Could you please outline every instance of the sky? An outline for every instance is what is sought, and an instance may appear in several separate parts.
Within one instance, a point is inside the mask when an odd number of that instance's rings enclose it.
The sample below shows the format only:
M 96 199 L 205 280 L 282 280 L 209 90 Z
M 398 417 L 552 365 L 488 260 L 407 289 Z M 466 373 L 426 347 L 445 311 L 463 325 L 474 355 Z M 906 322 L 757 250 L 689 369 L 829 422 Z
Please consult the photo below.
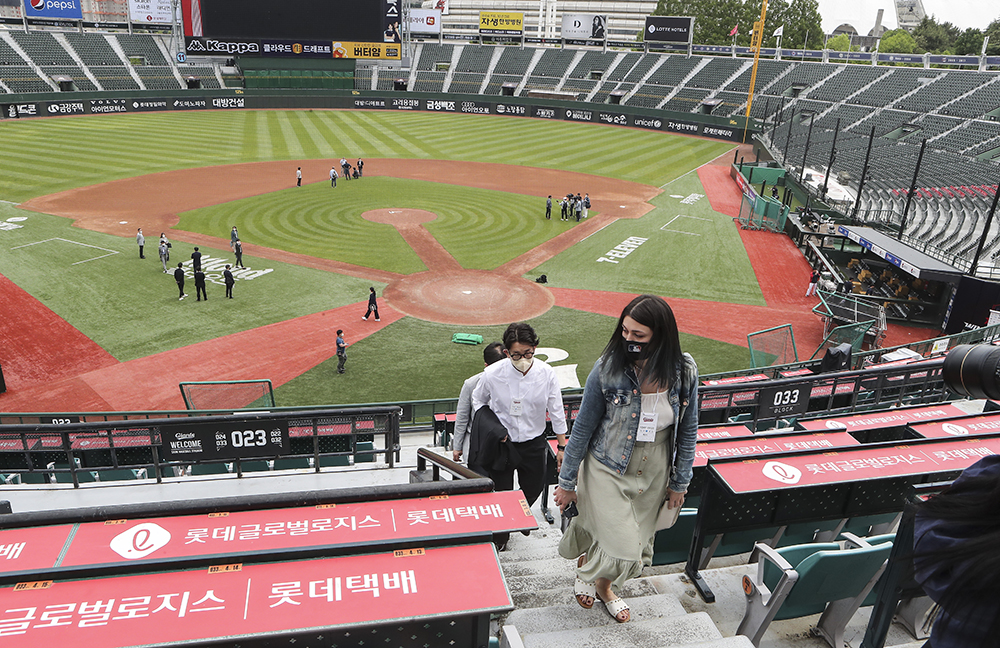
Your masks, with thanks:
M 862 34 L 866 34 L 874 25 L 878 9 L 884 7 L 883 25 L 891 30 L 897 27 L 894 0 L 819 0 L 819 8 L 823 21 L 824 33 L 831 33 L 839 24 L 850 23 Z M 923 0 L 923 5 L 927 16 L 933 15 L 939 22 L 950 22 L 963 29 L 971 27 L 985 29 L 991 21 L 1000 17 L 1000 4 L 993 0 Z

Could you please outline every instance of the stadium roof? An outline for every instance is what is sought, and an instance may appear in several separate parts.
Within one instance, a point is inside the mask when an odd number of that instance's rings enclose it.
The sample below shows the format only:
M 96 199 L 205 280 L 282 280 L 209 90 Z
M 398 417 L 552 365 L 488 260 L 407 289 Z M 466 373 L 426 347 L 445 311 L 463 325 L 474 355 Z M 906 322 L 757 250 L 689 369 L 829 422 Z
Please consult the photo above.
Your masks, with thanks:
M 914 276 L 930 281 L 954 281 L 964 273 L 953 266 L 929 256 L 881 232 L 870 228 L 840 225 L 838 229 L 838 233 L 861 245 L 865 249 Z

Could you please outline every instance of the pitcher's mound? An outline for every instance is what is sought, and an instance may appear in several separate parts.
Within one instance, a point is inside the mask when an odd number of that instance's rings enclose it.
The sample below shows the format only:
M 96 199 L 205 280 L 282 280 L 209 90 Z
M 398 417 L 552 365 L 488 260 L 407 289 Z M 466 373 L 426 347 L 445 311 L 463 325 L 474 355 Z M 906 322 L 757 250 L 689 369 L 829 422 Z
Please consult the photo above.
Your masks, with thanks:
M 438 217 L 432 212 L 418 209 L 398 208 L 385 209 L 371 210 L 362 213 L 362 218 L 371 222 L 388 224 L 396 226 L 401 225 L 415 225 L 433 221 Z
M 554 297 L 545 287 L 519 277 L 504 276 L 481 270 L 463 270 L 449 273 L 427 272 L 413 274 L 391 283 L 384 291 L 384 296 L 394 309 L 423 320 L 456 325 L 499 325 L 534 318 L 548 311 L 554 304 Z

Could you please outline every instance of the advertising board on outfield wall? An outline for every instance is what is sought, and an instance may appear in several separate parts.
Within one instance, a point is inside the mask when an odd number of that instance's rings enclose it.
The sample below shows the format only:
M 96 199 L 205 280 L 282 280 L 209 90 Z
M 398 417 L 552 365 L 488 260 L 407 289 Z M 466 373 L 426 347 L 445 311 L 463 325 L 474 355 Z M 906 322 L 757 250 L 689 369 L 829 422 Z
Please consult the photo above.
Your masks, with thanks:
M 191 56 L 223 56 L 322 58 L 367 59 L 392 59 L 397 60 L 401 58 L 401 45 L 394 43 L 379 42 L 319 41 L 280 39 L 261 39 L 186 37 L 186 53 Z
M 425 111 L 441 113 L 494 115 L 607 124 L 737 141 L 743 137 L 743 125 L 741 120 L 708 117 L 703 121 L 673 118 L 681 114 L 658 111 L 640 111 L 661 114 L 637 114 L 625 107 L 618 110 L 596 105 L 565 105 L 569 102 L 552 102 L 547 105 L 515 101 L 498 102 L 485 98 L 473 99 L 466 95 L 448 95 L 370 94 L 352 90 L 351 94 L 316 96 L 249 95 L 213 96 L 206 94 L 165 97 L 140 97 L 21 102 L 0 104 L 0 115 L 5 119 L 84 114 L 188 110 L 269 109 L 283 108 Z

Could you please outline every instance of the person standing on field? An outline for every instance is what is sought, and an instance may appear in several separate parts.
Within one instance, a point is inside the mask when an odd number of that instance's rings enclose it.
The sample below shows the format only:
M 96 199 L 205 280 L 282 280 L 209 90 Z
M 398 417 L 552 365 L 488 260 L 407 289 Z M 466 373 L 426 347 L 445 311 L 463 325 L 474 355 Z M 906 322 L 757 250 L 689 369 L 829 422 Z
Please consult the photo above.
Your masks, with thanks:
M 235 280 L 230 269 L 230 265 L 227 264 L 223 273 L 226 290 L 226 297 L 232 299 L 232 290 Z
M 363 168 L 364 164 L 363 160 L 359 157 L 357 161 L 357 166 L 356 166 L 358 173 L 358 177 L 362 177 L 363 175 Z
M 338 361 L 337 374 L 345 374 L 345 369 L 344 367 L 347 359 L 346 352 L 347 345 L 344 339 L 344 333 L 342 329 L 337 329 L 336 348 L 336 354 L 338 357 Z
M 169 255 L 167 245 L 165 241 L 161 239 L 159 246 L 159 255 L 163 268 L 163 273 L 168 273 L 167 264 L 169 259 Z
M 199 247 L 196 246 L 191 256 L 193 263 L 193 271 L 197 273 L 201 270 L 201 259 L 202 255 L 199 250 Z
M 234 224 L 231 231 L 231 249 L 235 251 L 235 246 L 236 242 L 239 238 L 237 228 Z
M 296 172 L 297 186 L 301 188 L 302 180 L 302 174 L 301 167 L 298 167 Z
M 200 267 L 194 272 L 194 276 L 196 291 L 196 301 L 201 301 L 203 295 L 206 302 L 207 301 L 206 282 L 206 278 L 204 273 Z
M 367 310 L 366 314 L 362 317 L 363 321 L 367 321 L 368 317 L 374 312 L 376 322 L 380 321 L 375 291 L 374 287 L 370 287 L 370 291 Z
M 179 300 L 183 300 L 187 296 L 184 292 L 184 283 L 185 279 L 184 274 L 182 263 L 178 263 L 177 267 L 174 271 L 175 282 L 177 283 L 179 290 Z
M 551 219 L 552 201 L 552 197 L 550 194 L 547 198 L 546 205 L 545 217 L 547 220 Z
M 144 260 L 144 237 L 141 228 L 138 228 L 138 232 L 136 238 L 136 242 L 138 246 L 139 250 L 139 258 Z
M 329 174 L 331 182 L 331 187 L 334 188 L 337 186 L 337 182 L 338 174 L 335 167 L 331 167 L 330 173 Z
M 237 239 L 234 245 L 234 250 L 236 258 L 235 265 L 237 267 L 246 268 L 243 264 L 242 259 L 243 251 L 241 241 Z

